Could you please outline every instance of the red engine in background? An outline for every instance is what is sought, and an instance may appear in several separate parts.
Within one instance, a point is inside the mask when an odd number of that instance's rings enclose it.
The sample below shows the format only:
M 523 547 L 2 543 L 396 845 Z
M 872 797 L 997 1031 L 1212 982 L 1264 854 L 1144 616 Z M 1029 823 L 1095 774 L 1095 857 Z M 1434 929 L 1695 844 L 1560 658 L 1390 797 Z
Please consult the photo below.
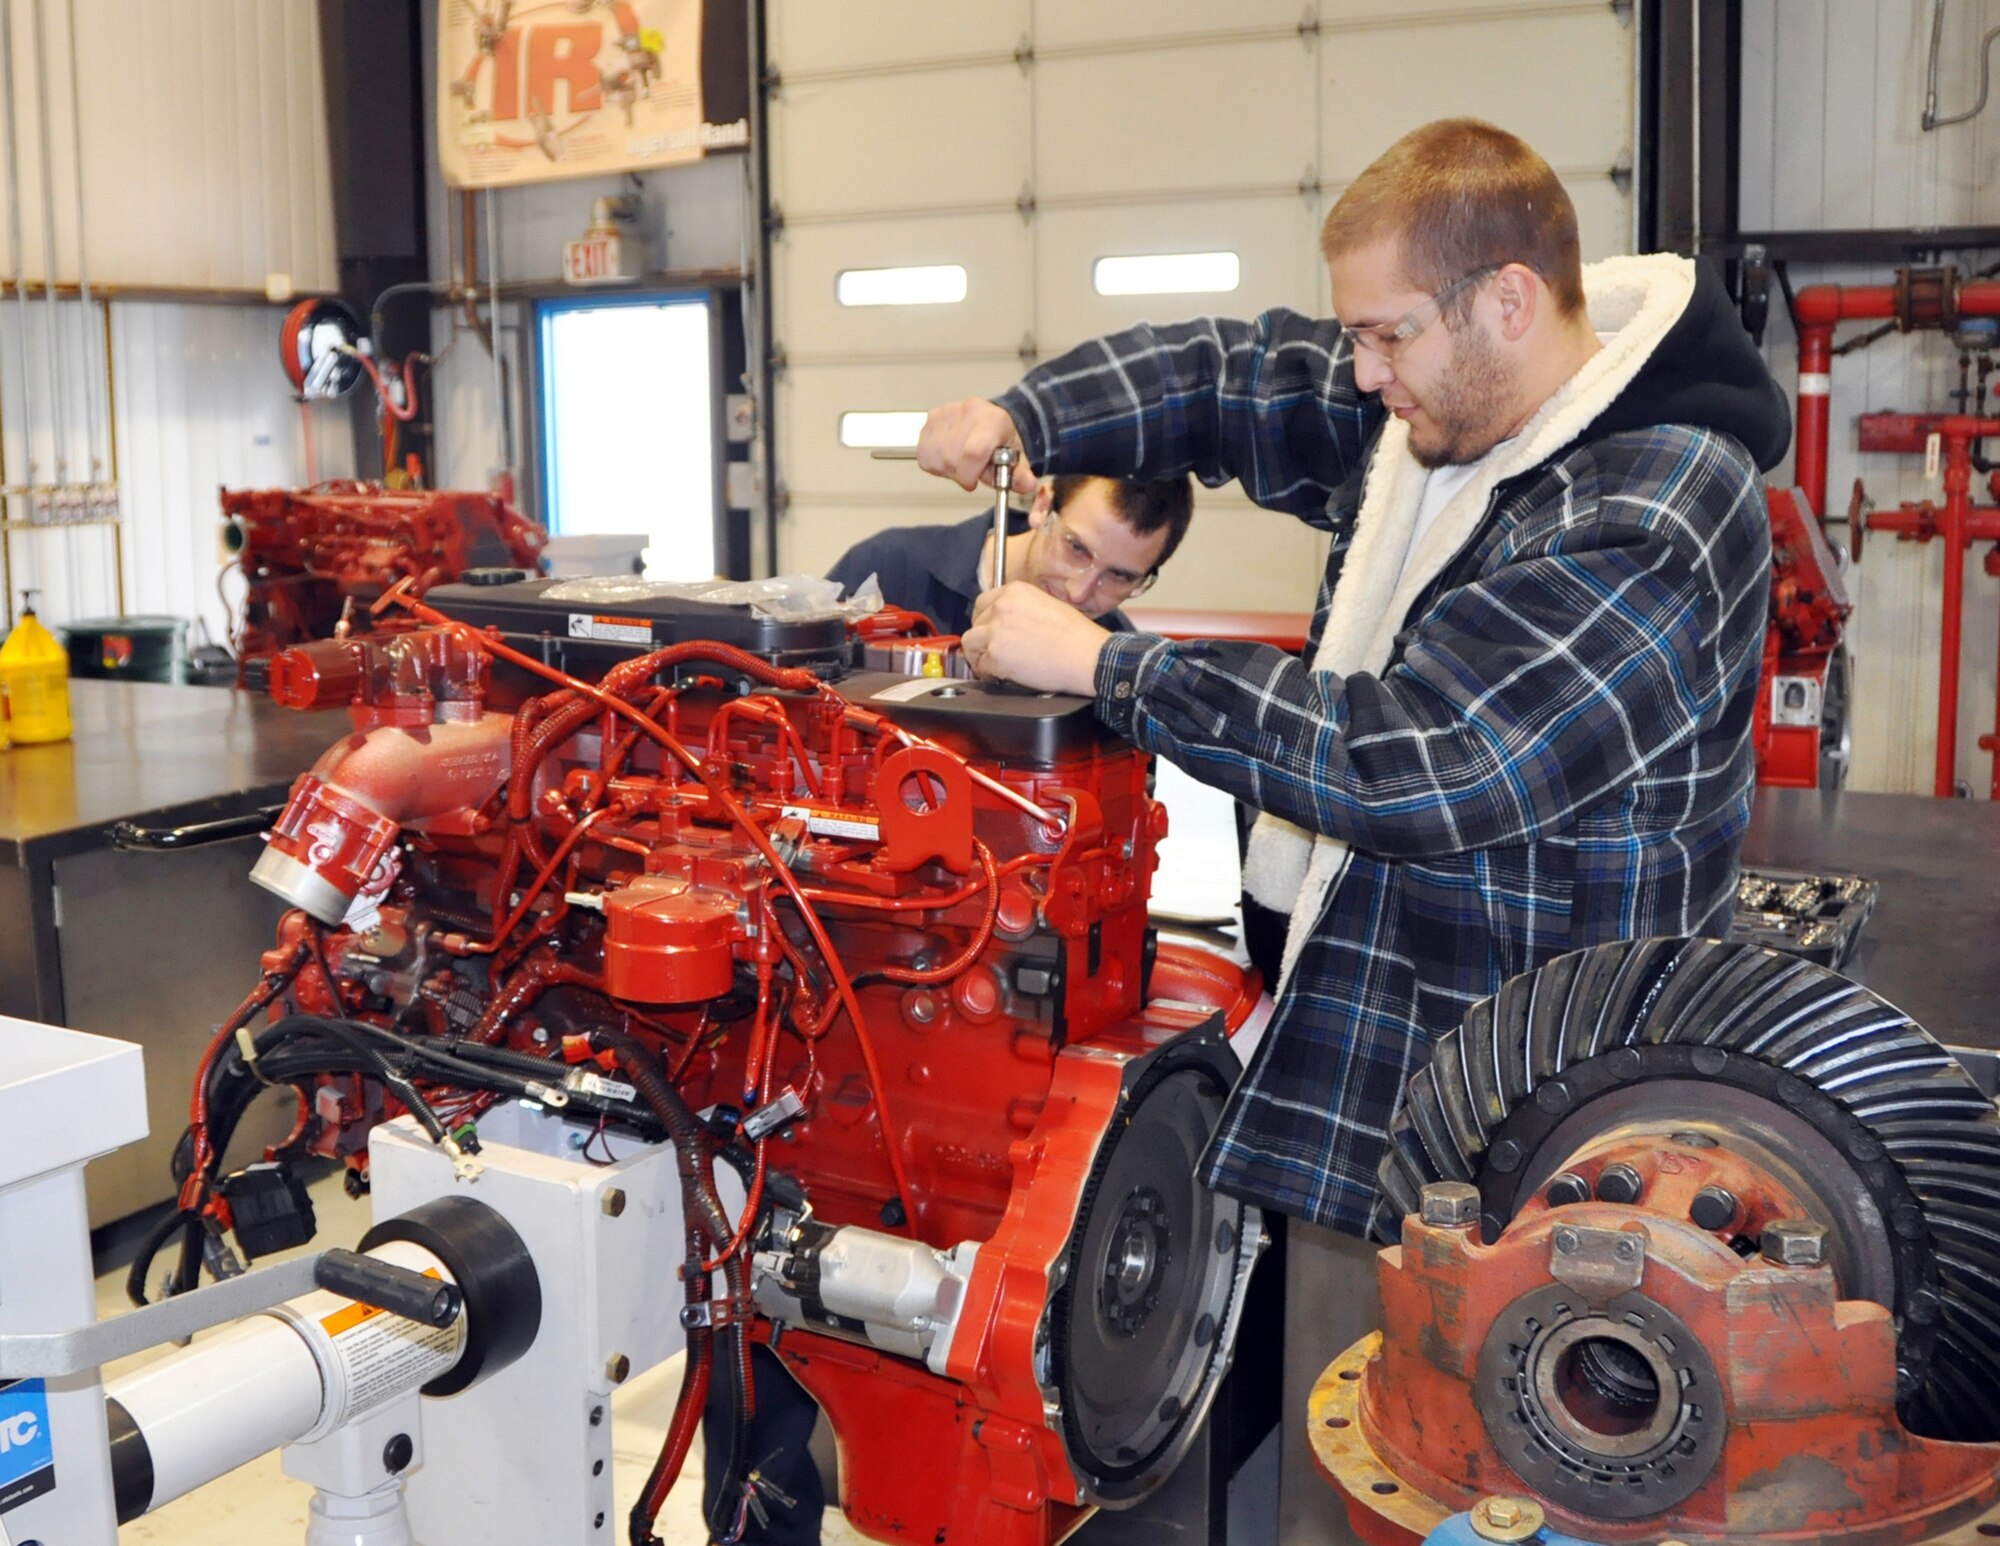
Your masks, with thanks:
M 1224 1369 L 1263 1230 L 1256 1210 L 1205 1191 L 1192 1174 L 1237 1068 L 1225 1040 L 1257 999 L 1255 975 L 1204 952 L 1155 946 L 1145 909 L 1166 811 L 1148 796 L 1149 758 L 1101 730 L 1087 701 L 846 669 L 845 631 L 752 622 L 744 610 L 658 602 L 633 618 L 572 614 L 528 583 L 435 590 L 410 631 L 302 645 L 273 660 L 272 694 L 296 708 L 349 704 L 356 728 L 297 783 L 254 877 L 293 902 L 258 989 L 218 1038 L 197 1092 L 182 1216 L 227 1223 L 221 1108 L 282 1073 L 302 1090 L 291 1150 L 338 1155 L 360 1170 L 371 1125 L 407 1108 L 456 1156 L 475 1145 L 479 1113 L 509 1093 L 562 1102 L 573 1117 L 666 1135 L 680 1149 L 691 1235 L 681 1316 L 690 1329 L 689 1384 L 640 1510 L 656 1509 L 679 1469 L 713 1369 L 737 1370 L 746 1338 L 786 1328 L 778 1350 L 835 1424 L 848 1517 L 874 1538 L 1045 1546 L 1092 1504 L 1131 1501 L 1165 1478 L 1193 1438 Z M 736 1155 L 751 1199 L 732 1221 L 713 1194 L 711 1152 Z M 263 1015 L 252 1074 L 235 1033 Z
M 379 483 L 344 481 L 302 490 L 226 490 L 222 492 L 223 542 L 249 585 L 231 647 L 240 663 L 266 657 L 294 644 L 331 637 L 344 615 L 365 630 L 369 606 L 400 580 L 410 579 L 419 593 L 477 567 L 510 566 L 536 572 L 546 535 L 499 494 L 459 491 L 394 490 Z

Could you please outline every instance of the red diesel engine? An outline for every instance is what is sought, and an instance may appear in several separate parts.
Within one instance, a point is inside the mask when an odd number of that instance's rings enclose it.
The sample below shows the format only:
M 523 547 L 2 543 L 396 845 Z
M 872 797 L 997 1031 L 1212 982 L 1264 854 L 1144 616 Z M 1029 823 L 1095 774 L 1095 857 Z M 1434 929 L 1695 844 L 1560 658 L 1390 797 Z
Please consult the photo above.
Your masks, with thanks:
M 1256 978 L 1214 956 L 1155 946 L 1146 905 L 1166 812 L 1148 796 L 1149 759 L 1101 730 L 1088 701 L 859 671 L 842 621 L 772 623 L 741 609 L 659 600 L 607 617 L 546 597 L 552 582 L 478 575 L 401 604 L 425 627 L 290 648 L 271 663 L 272 695 L 296 708 L 349 704 L 356 728 L 299 781 L 253 875 L 292 904 L 258 987 L 219 1036 L 197 1090 L 181 1202 L 188 1250 L 263 1202 L 216 1174 L 234 1116 L 264 1083 L 297 1084 L 301 1121 L 284 1152 L 338 1154 L 359 1171 L 372 1123 L 407 1110 L 454 1156 L 475 1145 L 480 1112 L 512 1095 L 535 1099 L 593 1127 L 671 1140 L 678 1152 L 689 1231 L 678 1314 L 689 1329 L 688 1384 L 630 1535 L 642 1543 L 688 1447 L 710 1378 L 748 1383 L 748 1341 L 767 1338 L 829 1414 L 840 1444 L 845 1512 L 875 1539 L 1045 1545 L 1093 1505 L 1133 1502 L 1164 1478 L 1192 1441 L 1225 1368 L 1263 1230 L 1256 1210 L 1200 1188 L 1192 1173 L 1238 1067 L 1226 1040 L 1257 998 Z M 749 1200 L 732 1219 L 713 1185 L 717 1157 L 739 1167 Z
M 546 536 L 498 494 L 457 491 L 393 490 L 379 483 L 347 481 L 301 490 L 226 490 L 222 492 L 223 540 L 249 585 L 233 647 L 239 662 L 266 657 L 294 644 L 331 637 L 344 615 L 357 612 L 359 625 L 366 628 L 368 607 L 401 579 L 412 580 L 419 594 L 472 568 L 513 565 L 535 572 Z

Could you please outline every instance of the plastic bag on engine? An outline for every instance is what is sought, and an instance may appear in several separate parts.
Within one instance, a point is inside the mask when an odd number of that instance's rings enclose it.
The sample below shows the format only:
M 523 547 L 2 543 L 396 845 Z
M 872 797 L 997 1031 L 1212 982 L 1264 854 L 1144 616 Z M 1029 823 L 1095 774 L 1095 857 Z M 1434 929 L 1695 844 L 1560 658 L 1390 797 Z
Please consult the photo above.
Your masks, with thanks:
M 602 576 L 564 580 L 541 593 L 546 600 L 604 607 L 656 599 L 679 599 L 715 605 L 747 605 L 757 617 L 780 621 L 800 621 L 836 616 L 852 619 L 867 616 L 881 609 L 883 602 L 880 586 L 872 574 L 851 597 L 841 599 L 841 583 L 810 575 L 787 575 L 758 580 L 654 581 L 635 576 Z

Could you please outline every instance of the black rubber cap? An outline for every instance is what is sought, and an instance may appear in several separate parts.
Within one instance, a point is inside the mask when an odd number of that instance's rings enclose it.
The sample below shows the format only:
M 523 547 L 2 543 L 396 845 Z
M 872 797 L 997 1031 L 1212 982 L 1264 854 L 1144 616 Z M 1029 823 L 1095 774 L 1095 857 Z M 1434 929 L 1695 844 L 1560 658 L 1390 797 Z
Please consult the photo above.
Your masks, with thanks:
M 110 1443 L 110 1455 L 117 1522 L 121 1526 L 144 1515 L 151 1505 L 155 1484 L 155 1473 L 148 1443 L 126 1408 L 117 1399 L 108 1397 L 105 1404 Z
M 464 1196 L 443 1196 L 374 1226 L 364 1235 L 357 1249 L 364 1253 L 389 1241 L 407 1241 L 433 1253 L 448 1268 L 463 1294 L 467 1344 L 457 1365 L 422 1388 L 426 1396 L 454 1395 L 515 1361 L 533 1342 L 539 1329 L 542 1301 L 536 1269 L 524 1242 L 501 1215 L 485 1204 Z

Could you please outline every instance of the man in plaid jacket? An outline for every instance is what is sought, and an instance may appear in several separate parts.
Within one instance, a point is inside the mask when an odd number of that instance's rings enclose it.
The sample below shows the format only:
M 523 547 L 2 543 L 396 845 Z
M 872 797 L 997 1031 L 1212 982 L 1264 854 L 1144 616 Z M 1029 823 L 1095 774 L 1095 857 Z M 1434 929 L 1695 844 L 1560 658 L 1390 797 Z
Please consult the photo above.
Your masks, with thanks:
M 1389 1119 L 1406 1080 L 1473 1002 L 1552 956 L 1602 940 L 1723 928 L 1753 787 L 1751 725 L 1769 588 L 1769 534 L 1757 470 L 1777 463 L 1790 439 L 1787 407 L 1712 273 L 1678 257 L 1630 257 L 1581 268 L 1573 206 L 1547 163 L 1513 135 L 1467 119 L 1420 128 L 1365 170 L 1329 214 L 1323 235 L 1337 322 L 1290 313 L 1137 329 L 1086 344 L 1034 371 L 997 402 L 960 402 L 932 413 L 919 450 L 924 466 L 973 488 L 997 444 L 1014 444 L 1035 471 L 1240 482 L 1251 498 L 1332 533 L 1331 551 L 1303 661 L 1266 646 L 1110 633 L 1030 587 L 1010 585 L 980 597 L 965 649 L 980 674 L 1092 696 L 1105 723 L 1263 811 L 1245 868 L 1251 896 L 1291 915 L 1275 1017 L 1204 1158 L 1203 1179 L 1225 1192 L 1352 1234 L 1366 1229 Z

